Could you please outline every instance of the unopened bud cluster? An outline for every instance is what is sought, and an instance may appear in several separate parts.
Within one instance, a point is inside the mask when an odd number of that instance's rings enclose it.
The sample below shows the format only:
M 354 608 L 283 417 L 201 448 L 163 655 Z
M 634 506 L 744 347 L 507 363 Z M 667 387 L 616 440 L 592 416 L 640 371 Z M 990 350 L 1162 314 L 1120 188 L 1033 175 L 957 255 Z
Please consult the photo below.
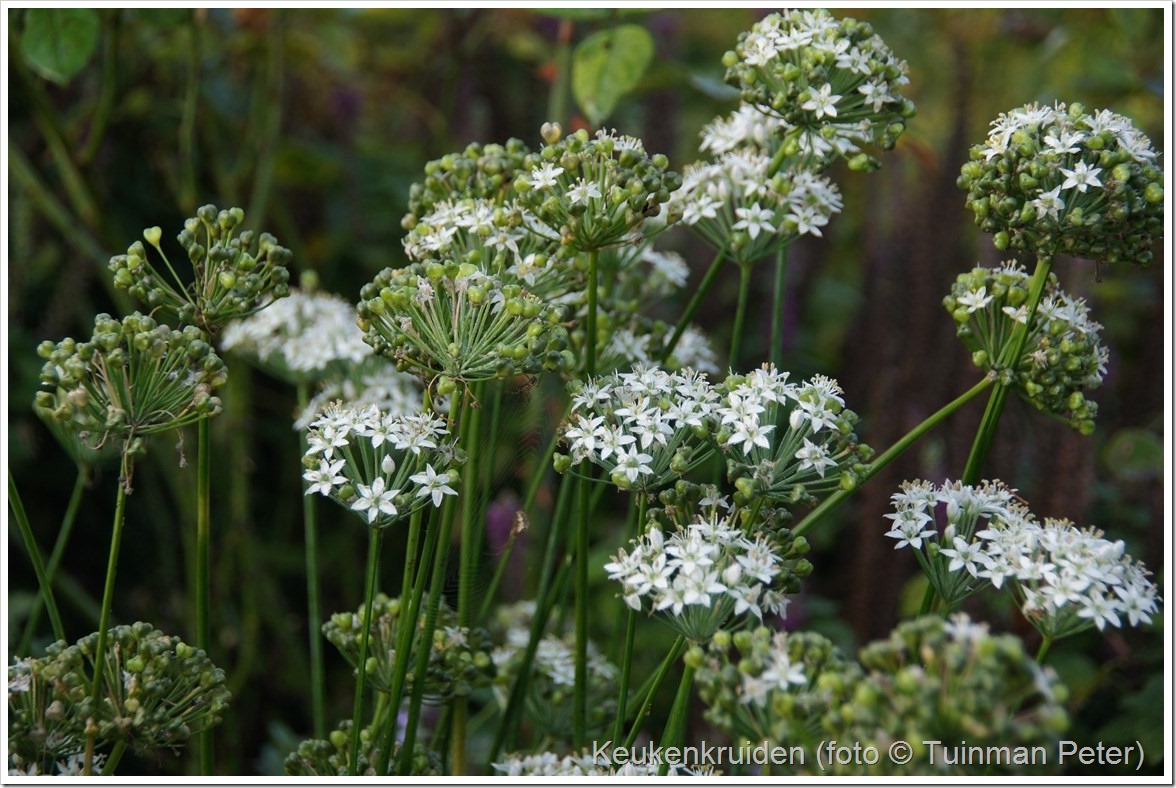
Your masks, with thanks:
M 39 392 L 35 404 L 72 429 L 88 435 L 87 442 L 96 447 L 113 436 L 131 442 L 128 448 L 136 452 L 142 447 L 134 442 L 136 438 L 181 427 L 221 412 L 221 400 L 214 394 L 227 380 L 224 365 L 200 330 L 193 325 L 178 331 L 136 312 L 119 321 L 105 313 L 97 316 L 91 340 L 79 342 L 69 337 L 57 343 L 43 341 L 37 351 L 45 361 L 41 375 L 42 385 L 49 390 Z
M 375 725 L 366 727 L 360 731 L 360 745 L 356 770 L 351 769 L 351 740 L 352 720 L 344 720 L 329 734 L 327 739 L 307 739 L 285 758 L 284 769 L 286 775 L 297 777 L 344 777 L 358 775 L 367 777 L 386 776 L 379 773 L 376 766 L 382 762 L 382 731 Z M 438 755 L 419 743 L 414 749 L 410 773 L 416 776 L 440 776 L 444 770 Z M 394 746 L 389 761 L 394 768 L 400 759 L 401 747 L 398 741 Z
M 228 706 L 230 694 L 226 688 L 224 672 L 212 664 L 204 652 L 158 630 L 149 624 L 141 622 L 110 629 L 101 692 L 95 704 L 90 695 L 97 632 L 67 646 L 63 640 L 48 647 L 45 657 L 19 660 L 9 666 L 8 750 L 45 772 L 56 762 L 83 752 L 88 735 L 94 734 L 96 746 L 104 750 L 120 742 L 140 754 L 181 746 L 192 736 L 218 723 Z
M 496 201 L 509 191 L 516 176 L 527 167 L 526 161 L 532 150 L 521 140 L 513 137 L 504 144 L 470 143 L 463 151 L 451 153 L 425 164 L 423 181 L 412 184 L 409 194 L 408 212 L 402 219 L 403 229 L 412 230 L 422 218 L 434 211 L 440 203 L 469 199 Z
M 903 739 L 915 748 L 907 762 L 884 757 L 868 763 L 858 759 L 826 761 L 823 773 L 846 776 L 975 774 L 975 764 L 929 757 L 924 741 L 1005 747 L 1046 745 L 1068 726 L 1063 685 L 1026 655 L 1020 640 L 1012 635 L 990 635 L 987 627 L 959 613 L 949 621 L 934 615 L 900 624 L 887 639 L 870 643 L 858 653 L 860 664 L 844 658 L 828 640 L 818 634 L 774 632 L 765 628 L 733 633 L 718 631 L 704 649 L 698 646 L 686 655 L 697 665 L 696 680 L 710 720 L 734 738 L 813 750 L 830 740 L 859 743 L 885 753 L 891 742 Z M 991 763 L 999 772 L 1013 764 Z
M 1048 257 L 1061 253 L 1109 263 L 1128 262 L 1144 266 L 1152 260 L 1152 242 L 1163 233 L 1163 172 L 1149 140 L 1127 118 L 1105 109 L 1088 114 L 1080 104 L 1058 104 L 1053 107 L 1030 104 L 1000 115 L 993 123 L 987 143 L 974 146 L 957 182 L 968 194 L 966 203 L 980 228 L 993 234 L 995 247 Z
M 706 719 L 737 740 L 810 745 L 819 739 L 813 733 L 824 730 L 824 718 L 852 698 L 852 688 L 861 677 L 861 669 L 853 662 L 845 659 L 826 637 L 812 632 L 782 632 L 760 626 L 732 633 L 726 630 L 717 631 L 707 644 L 687 657 L 697 663 L 696 681 L 701 699 L 707 706 Z
M 972 353 L 973 363 L 990 374 L 1015 383 L 1021 396 L 1036 408 L 1059 418 L 1085 435 L 1093 432 L 1098 406 L 1084 395 L 1102 383 L 1110 353 L 1101 343 L 1101 325 L 1091 319 L 1085 301 L 1067 296 L 1051 275 L 1028 332 L 1021 357 L 1015 365 L 1006 356 L 1015 328 L 1026 323 L 1030 285 L 1029 274 L 1012 262 L 998 269 L 977 268 L 958 276 L 943 303 L 957 325 L 957 334 Z
M 442 703 L 454 697 L 464 697 L 492 682 L 496 673 L 491 654 L 493 644 L 487 630 L 458 626 L 457 613 L 442 600 L 438 606 L 438 616 L 430 649 L 427 672 L 424 680 L 423 697 L 432 703 Z M 390 693 L 398 659 L 408 658 L 410 667 L 405 682 L 406 691 L 410 691 L 417 680 L 412 668 L 416 663 L 414 657 L 399 655 L 396 649 L 396 638 L 407 601 L 377 593 L 373 600 L 372 617 L 368 626 L 368 658 L 362 668 L 366 674 L 366 684 L 378 692 Z M 322 627 L 323 634 L 343 655 L 356 671 L 361 670 L 360 661 L 366 607 L 362 606 L 354 613 L 335 613 Z M 419 634 L 424 631 L 425 617 L 421 616 L 414 622 L 418 635 L 414 640 L 416 649 L 421 646 Z M 422 606 L 429 604 L 426 596 Z
M 115 284 L 154 310 L 162 308 L 183 324 L 195 324 L 213 336 L 229 320 L 246 316 L 264 308 L 274 299 L 287 296 L 291 253 L 267 233 L 256 234 L 252 231 L 238 231 L 245 214 L 239 207 L 221 211 L 209 204 L 197 210 L 197 216 L 188 219 L 177 239 L 187 256 L 193 275 L 191 283 L 181 278 L 160 245 L 162 233 L 158 226 L 144 230 L 144 238 L 163 259 L 166 275 L 151 262 L 148 252 L 141 241 L 136 241 L 125 254 L 113 257 L 109 264 Z

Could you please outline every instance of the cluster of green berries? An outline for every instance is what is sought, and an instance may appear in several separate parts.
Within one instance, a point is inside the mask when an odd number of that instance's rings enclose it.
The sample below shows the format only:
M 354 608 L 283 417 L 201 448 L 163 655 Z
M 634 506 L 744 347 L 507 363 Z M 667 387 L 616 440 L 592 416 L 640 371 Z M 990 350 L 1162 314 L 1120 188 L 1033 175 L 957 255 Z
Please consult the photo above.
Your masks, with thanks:
M 485 628 L 458 627 L 457 613 L 442 601 L 433 635 L 423 696 L 432 703 L 441 703 L 451 698 L 469 696 L 474 690 L 488 686 L 494 680 L 495 668 L 491 655 L 493 644 Z M 368 657 L 365 665 L 366 683 L 378 692 L 391 692 L 398 657 L 396 642 L 402 608 L 401 600 L 378 593 L 373 601 L 372 617 L 368 630 Z M 352 666 L 358 670 L 362 644 L 365 611 L 362 605 L 355 613 L 335 613 L 323 626 L 323 635 L 339 650 Z M 412 659 L 404 688 L 410 692 L 416 680 L 412 668 L 416 662 Z M 424 629 L 425 617 L 421 616 L 416 623 L 418 648 L 420 634 Z
M 845 659 L 827 639 L 814 633 L 773 632 L 763 627 L 736 633 L 718 631 L 706 646 L 694 646 L 685 657 L 695 668 L 700 695 L 708 707 L 706 718 L 738 740 L 802 747 L 810 753 L 827 740 L 852 741 L 883 753 L 875 763 L 827 761 L 823 773 L 844 776 L 986 774 L 1013 773 L 1019 766 L 996 757 L 980 763 L 928 751 L 928 743 L 1013 748 L 1050 745 L 1067 727 L 1064 686 L 1034 662 L 1014 635 L 991 635 L 986 627 L 959 613 L 947 621 L 936 615 L 901 623 L 887 639 L 873 642 L 860 650 L 858 663 Z M 905 764 L 885 756 L 890 745 L 901 739 L 914 748 Z
M 193 273 L 191 281 L 181 278 L 160 245 L 162 233 L 158 226 L 144 230 L 144 239 L 161 255 L 169 276 L 165 276 L 151 263 L 144 242 L 136 241 L 124 254 L 113 257 L 109 263 L 115 284 L 154 310 L 162 308 L 183 324 L 195 324 L 212 335 L 227 321 L 249 315 L 265 307 L 274 299 L 287 295 L 291 253 L 267 233 L 257 235 L 252 231 L 238 231 L 245 214 L 240 208 L 220 210 L 209 204 L 197 210 L 197 216 L 187 219 L 177 240 L 186 253 Z
M 192 736 L 219 723 L 230 699 L 223 671 L 212 664 L 205 653 L 145 623 L 115 626 L 109 632 L 100 693 L 96 704 L 90 694 L 98 632 L 69 645 L 62 640 L 48 647 L 45 657 L 17 660 L 9 666 L 9 750 L 27 763 L 40 764 L 43 772 L 55 763 L 85 750 L 87 737 L 93 733 L 96 746 L 103 749 L 121 743 L 138 753 L 180 746 Z
M 516 175 L 527 167 L 526 161 L 531 152 L 525 142 L 512 137 L 504 144 L 491 144 L 471 143 L 461 152 L 450 153 L 425 165 L 423 181 L 413 184 L 410 188 L 407 213 L 402 220 L 403 229 L 412 230 L 422 218 L 433 212 L 439 203 L 469 198 L 500 202 L 508 195 Z
M 470 264 L 432 262 L 385 270 L 361 290 L 357 322 L 374 350 L 396 362 L 401 371 L 415 372 L 429 379 L 436 377 L 464 383 L 523 374 L 571 369 L 575 362 L 562 321 L 564 312 L 558 305 L 547 305 L 517 284 L 503 284 Z
M 296 777 L 345 777 L 351 775 L 351 720 L 344 720 L 329 734 L 327 739 L 310 739 L 302 741 L 297 748 L 286 757 L 283 767 L 286 775 Z M 360 744 L 356 774 L 368 777 L 379 776 L 377 765 L 381 763 L 382 737 L 374 725 L 360 731 Z M 414 749 L 411 774 L 417 776 L 440 776 L 443 772 L 442 760 L 433 752 L 418 744 Z M 401 748 L 398 741 L 393 747 L 390 762 L 394 767 L 399 759 Z
M 214 394 L 227 380 L 223 362 L 214 351 L 201 329 L 188 325 L 180 332 L 136 312 L 120 320 L 103 313 L 96 317 L 92 339 L 80 343 L 69 337 L 55 344 L 47 340 L 37 348 L 45 362 L 40 381 L 49 390 L 38 392 L 35 405 L 72 429 L 92 437 L 91 445 L 100 445 L 113 435 L 128 441 L 133 449 L 142 448 L 134 439 L 186 425 L 221 412 L 221 400 Z

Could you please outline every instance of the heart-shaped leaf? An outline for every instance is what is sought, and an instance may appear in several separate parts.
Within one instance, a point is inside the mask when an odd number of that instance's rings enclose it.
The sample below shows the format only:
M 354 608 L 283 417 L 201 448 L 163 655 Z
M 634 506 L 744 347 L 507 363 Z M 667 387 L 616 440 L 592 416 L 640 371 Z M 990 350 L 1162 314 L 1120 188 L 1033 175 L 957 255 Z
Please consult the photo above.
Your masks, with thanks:
M 652 60 L 654 53 L 654 42 L 647 30 L 637 25 L 623 25 L 591 35 L 575 48 L 572 67 L 572 88 L 575 99 L 591 125 L 597 127 L 611 114 L 622 97 L 635 88 Z
M 34 70 L 46 79 L 63 84 L 68 82 L 82 70 L 93 55 L 99 41 L 100 21 L 96 10 L 83 8 L 30 8 L 25 13 L 24 32 L 21 41 L 23 55 Z

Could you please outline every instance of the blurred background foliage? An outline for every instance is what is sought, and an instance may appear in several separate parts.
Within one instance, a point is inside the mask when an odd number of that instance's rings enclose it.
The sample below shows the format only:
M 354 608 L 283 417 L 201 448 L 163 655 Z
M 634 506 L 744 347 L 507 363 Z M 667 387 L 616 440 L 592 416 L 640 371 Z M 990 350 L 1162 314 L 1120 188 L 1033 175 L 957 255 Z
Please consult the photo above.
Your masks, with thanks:
M 605 125 L 639 137 L 679 169 L 695 160 L 701 126 L 735 107 L 734 93 L 722 84 L 721 56 L 764 12 L 748 9 L 643 11 L 387 8 L 360 10 L 100 10 L 68 18 L 70 50 L 56 51 L 29 10 L 9 10 L 7 437 L 10 463 L 44 554 L 50 551 L 76 469 L 31 409 L 40 363 L 34 348 L 40 340 L 89 334 L 95 312 L 133 309 L 110 284 L 105 264 L 153 224 L 172 235 L 201 203 L 243 206 L 249 226 L 271 232 L 294 253 L 294 272 L 316 271 L 322 287 L 353 299 L 380 268 L 402 264 L 400 216 L 426 162 L 475 141 L 499 143 L 516 136 L 537 147 L 542 122 L 586 125 L 566 75 L 575 44 L 620 24 L 650 31 L 656 52 L 639 82 L 619 99 Z M 977 378 L 940 302 L 958 272 L 1001 259 L 971 223 L 955 181 L 969 146 L 983 141 L 997 114 L 1029 102 L 1076 101 L 1128 115 L 1161 147 L 1164 93 L 1162 9 L 1037 8 L 947 10 L 841 9 L 835 12 L 869 21 L 909 67 L 918 114 L 878 174 L 834 172 L 847 204 L 821 237 L 792 247 L 785 335 L 769 339 L 771 266 L 757 269 L 744 356 L 767 358 L 767 341 L 782 341 L 793 374 L 827 373 L 840 379 L 869 444 L 882 449 Z M 218 768 L 225 774 L 278 773 L 281 753 L 309 730 L 298 440 L 291 428 L 294 392 L 231 359 L 225 414 L 215 420 L 214 662 L 227 668 L 235 698 L 232 713 L 218 731 Z M 1063 260 L 1054 267 L 1067 290 L 1090 300 L 1112 353 L 1095 435 L 1087 439 L 1015 401 L 1006 412 L 988 470 L 1019 489 L 1038 514 L 1099 524 L 1162 577 L 1164 569 L 1163 472 L 1164 265 L 1098 271 L 1089 261 Z M 880 519 L 901 479 L 958 477 L 981 411 L 974 403 L 884 471 L 814 536 L 816 571 L 800 608 L 803 621 L 849 648 L 884 634 L 922 598 L 913 559 L 894 553 Z M 181 462 L 189 439 L 154 443 L 151 461 L 139 463 L 114 611 L 120 621 L 142 620 L 189 638 L 187 543 L 192 537 L 194 470 Z M 1161 634 L 1158 627 L 1079 638 L 1056 647 L 1050 661 L 1071 685 L 1075 740 L 1143 741 L 1153 770 L 1163 758 Z M 68 631 L 79 637 L 95 629 L 117 470 L 107 466 L 90 469 L 79 519 L 57 579 Z M 323 509 L 324 611 L 354 609 L 362 588 L 363 534 L 343 511 Z M 20 635 L 36 585 L 18 537 L 9 531 L 8 612 L 10 644 Z M 732 269 L 700 320 L 723 348 L 737 279 Z M 346 717 L 352 693 L 343 662 L 330 653 L 331 718 Z M 682 230 L 663 243 L 685 254 L 699 278 L 710 256 Z M 1030 640 L 1034 635 L 1011 607 L 976 611 Z M 184 762 L 168 756 L 123 769 L 182 773 Z

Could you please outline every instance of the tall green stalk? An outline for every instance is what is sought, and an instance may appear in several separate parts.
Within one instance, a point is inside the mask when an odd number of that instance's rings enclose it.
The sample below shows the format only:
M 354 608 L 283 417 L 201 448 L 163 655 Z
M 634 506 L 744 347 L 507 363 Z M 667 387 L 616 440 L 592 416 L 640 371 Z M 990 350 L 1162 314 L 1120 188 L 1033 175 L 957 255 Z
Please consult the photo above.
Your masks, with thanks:
M 769 360 L 776 369 L 782 369 L 783 345 L 782 341 L 784 318 L 784 303 L 786 295 L 787 261 L 788 251 L 788 244 L 783 244 L 777 249 L 773 293 L 773 302 L 769 348 Z
M 9 504 L 25 544 L 39 584 L 40 596 L 43 600 L 49 615 L 56 639 L 64 641 L 66 637 L 52 589 L 51 573 L 46 569 L 16 486 L 10 466 L 8 476 Z
M 654 696 L 672 667 L 687 647 L 687 642 L 685 636 L 679 635 L 662 661 L 643 695 L 643 700 L 638 708 L 629 732 L 625 739 L 624 744 L 626 748 L 631 747 L 636 739 L 645 716 L 650 710 Z
M 197 492 L 197 523 L 195 567 L 196 593 L 196 631 L 197 647 L 210 656 L 211 631 L 210 622 L 211 593 L 210 588 L 211 556 L 211 466 L 210 427 L 208 419 L 201 419 L 198 423 Z M 202 776 L 210 776 L 213 772 L 213 731 L 210 727 L 199 734 L 199 762 Z
M 695 315 L 711 289 L 721 270 L 725 257 L 725 249 L 720 249 L 711 263 L 698 287 L 694 292 L 686 308 L 675 327 L 674 331 L 662 352 L 661 359 L 662 366 L 669 359 L 685 331 L 692 321 Z
M 320 585 L 319 578 L 316 497 L 304 494 L 302 498 L 307 596 L 308 630 L 313 729 L 315 738 L 321 739 L 326 737 L 325 678 L 321 630 Z M 304 382 L 297 385 L 297 397 L 300 412 L 305 410 L 309 400 L 308 385 Z M 305 455 L 308 448 L 307 433 L 303 429 L 300 433 L 301 454 Z
M 91 704 L 96 708 L 99 703 L 103 683 L 105 655 L 121 541 L 125 519 L 125 505 L 132 461 L 126 450 L 130 442 L 129 436 L 124 447 L 118 483 L 116 502 L 106 576 L 94 660 L 94 674 L 90 689 Z M 87 736 L 86 757 L 84 768 L 85 775 L 91 775 L 96 731 L 91 731 Z M 207 420 L 202 420 L 200 424 L 205 424 Z
M 578 749 L 584 746 L 586 739 L 588 669 L 587 664 L 588 620 L 588 583 L 589 569 L 588 552 L 589 504 L 587 479 L 578 479 L 578 511 L 575 547 L 575 591 L 574 595 L 575 611 L 575 680 L 573 700 L 573 748 Z
M 592 377 L 596 371 L 598 288 L 598 251 L 593 250 L 588 253 L 587 308 L 585 373 L 586 377 Z
M 613 738 L 615 742 L 621 739 L 627 708 L 636 625 L 636 611 L 625 604 L 625 634 L 621 662 L 621 672 L 618 693 L 617 715 L 614 724 Z M 645 494 L 640 492 L 636 494 L 637 499 L 636 516 L 634 527 L 630 529 L 630 537 L 635 532 L 640 533 L 645 521 L 647 502 Z
M 361 624 L 362 628 L 360 655 L 357 667 L 357 684 L 353 707 L 353 716 L 351 734 L 351 754 L 349 766 L 349 775 L 354 776 L 358 775 L 359 749 L 363 715 L 363 706 L 367 672 L 366 667 L 368 652 L 375 590 L 378 581 L 379 557 L 383 529 L 379 527 L 369 527 L 369 538 L 367 568 L 365 576 L 365 612 Z
M 746 314 L 746 309 L 750 286 L 752 266 L 747 263 L 739 263 L 740 278 L 736 313 L 734 319 L 728 356 L 728 364 L 731 369 L 737 371 L 739 367 L 739 358 Z
M 684 668 L 677 694 L 659 744 L 664 741 L 666 747 L 680 747 L 684 741 L 689 710 L 689 704 L 695 670 L 694 666 L 688 662 Z M 670 762 L 666 761 L 659 766 L 659 776 L 666 776 Z

